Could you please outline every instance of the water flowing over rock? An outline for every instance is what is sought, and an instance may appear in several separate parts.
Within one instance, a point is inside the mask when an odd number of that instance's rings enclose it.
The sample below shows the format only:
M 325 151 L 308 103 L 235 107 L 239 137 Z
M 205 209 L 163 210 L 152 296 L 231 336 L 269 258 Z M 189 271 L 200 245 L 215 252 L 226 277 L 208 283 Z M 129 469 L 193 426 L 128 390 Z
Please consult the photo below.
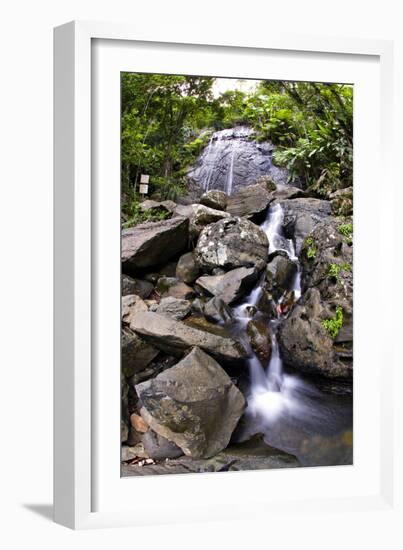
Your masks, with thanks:
M 188 457 L 205 458 L 213 456 L 224 449 L 228 444 L 232 434 L 245 408 L 245 398 L 218 363 L 200 349 L 196 347 L 175 366 L 165 371 L 153 379 L 137 385 L 136 389 L 142 404 L 140 414 L 155 432 L 179 446 Z
M 200 235 L 195 251 L 196 260 L 202 269 L 210 271 L 216 268 L 230 269 L 245 266 L 245 267 L 256 266 L 262 267 L 267 260 L 268 254 L 268 240 L 266 235 L 263 230 L 252 222 L 243 218 L 227 218 L 219 221 L 204 228 Z
M 284 221 L 288 226 L 288 231 L 292 233 L 295 244 L 296 254 L 298 255 L 301 249 L 304 239 L 308 236 L 318 223 L 331 214 L 331 206 L 329 201 L 313 198 L 295 198 L 279 202 L 284 210 Z
M 152 312 L 144 312 L 135 316 L 131 323 L 131 329 L 154 346 L 173 355 L 181 355 L 195 346 L 199 347 L 219 360 L 230 362 L 236 362 L 246 357 L 247 353 L 239 343 L 230 338 L 228 338 L 190 327 L 181 322 L 170 319 Z
M 277 183 L 286 183 L 288 174 L 286 170 L 274 166 L 272 160 L 274 147 L 270 142 L 259 143 L 254 140 L 254 131 L 247 127 L 238 127 L 215 132 L 212 136 L 208 145 L 204 150 L 196 165 L 189 173 L 189 177 L 199 184 L 206 191 L 213 189 L 224 191 L 229 195 L 254 182 L 261 176 L 268 175 Z
M 129 229 L 122 230 L 122 270 L 126 273 L 130 273 L 153 266 L 162 264 L 186 249 L 188 245 L 189 229 L 189 220 L 181 217 L 177 217 L 172 219 L 156 222 L 151 222 L 139 225 Z

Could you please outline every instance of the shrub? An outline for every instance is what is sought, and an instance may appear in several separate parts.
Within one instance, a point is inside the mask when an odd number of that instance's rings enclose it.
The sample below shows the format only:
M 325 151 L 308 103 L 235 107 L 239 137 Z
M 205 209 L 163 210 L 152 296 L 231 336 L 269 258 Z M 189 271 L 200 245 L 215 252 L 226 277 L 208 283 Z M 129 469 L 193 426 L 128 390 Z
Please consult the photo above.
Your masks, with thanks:
M 336 309 L 335 316 L 332 318 L 322 321 L 322 325 L 327 331 L 334 340 L 337 337 L 343 325 L 343 311 L 341 307 L 337 305 Z

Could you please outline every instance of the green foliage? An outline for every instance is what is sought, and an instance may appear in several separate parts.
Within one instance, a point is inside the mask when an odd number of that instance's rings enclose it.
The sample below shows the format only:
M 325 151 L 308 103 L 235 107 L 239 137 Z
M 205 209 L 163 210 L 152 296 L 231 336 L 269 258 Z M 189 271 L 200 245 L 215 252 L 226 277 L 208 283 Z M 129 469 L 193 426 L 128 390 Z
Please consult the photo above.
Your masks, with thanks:
M 335 315 L 333 318 L 327 319 L 322 321 L 322 325 L 327 331 L 334 340 L 338 336 L 339 332 L 343 325 L 343 311 L 341 307 L 337 305 Z
M 166 178 L 166 194 L 175 195 L 181 190 L 180 185 L 172 186 L 170 181 L 199 154 L 204 142 L 197 139 L 201 129 L 214 120 L 214 108 L 215 102 L 211 91 L 214 79 L 209 77 L 202 77 L 150 74 L 122 73 L 121 82 L 121 146 L 122 184 L 123 190 L 127 191 L 137 185 L 140 173 L 150 174 L 150 192 L 154 192 L 154 185 L 162 186 L 159 178 Z
M 122 224 L 123 228 L 127 228 L 143 223 L 151 221 L 158 221 L 170 218 L 172 214 L 165 209 L 151 209 L 143 213 L 140 208 L 141 203 L 139 201 L 138 197 L 134 197 L 129 203 L 124 204 L 123 211 L 128 219 Z
M 340 275 L 342 271 L 351 271 L 351 267 L 349 264 L 345 263 L 341 264 L 341 265 L 333 263 L 329 265 L 328 269 L 328 273 L 327 275 L 329 279 L 333 279 L 335 282 L 339 282 L 340 278 Z
M 351 223 L 344 223 L 339 226 L 339 230 L 340 234 L 344 236 L 347 244 L 351 245 L 353 241 L 353 224 Z
M 213 95 L 214 78 L 204 77 L 153 74 L 121 73 L 121 153 L 122 187 L 125 192 L 137 185 L 141 173 L 150 174 L 150 193 L 158 192 L 166 196 L 173 197 L 184 191 L 182 179 L 187 167 L 193 163 L 207 143 L 213 130 L 246 124 L 255 129 L 258 141 L 270 140 L 277 146 L 272 158 L 278 165 L 286 167 L 290 173 L 290 179 L 300 178 L 313 196 L 328 197 L 334 190 L 352 185 L 352 116 L 353 90 L 351 86 L 345 85 L 302 82 L 262 81 L 252 92 L 246 93 L 238 89 L 226 91 L 217 97 Z
M 314 242 L 312 235 L 305 240 L 306 254 L 306 255 L 309 260 L 313 260 L 316 256 L 318 250 Z

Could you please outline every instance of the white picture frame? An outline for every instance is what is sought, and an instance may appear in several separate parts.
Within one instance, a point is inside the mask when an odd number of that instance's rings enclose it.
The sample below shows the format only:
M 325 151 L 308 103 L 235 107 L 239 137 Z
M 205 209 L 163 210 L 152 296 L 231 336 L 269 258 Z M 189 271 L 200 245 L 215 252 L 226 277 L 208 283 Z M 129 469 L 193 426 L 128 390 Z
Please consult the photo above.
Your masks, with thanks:
M 271 513 L 298 514 L 303 510 L 313 514 L 343 510 L 394 512 L 395 489 L 393 418 L 396 413 L 393 400 L 393 370 L 397 365 L 392 345 L 387 346 L 388 326 L 372 327 L 363 295 L 371 287 L 374 306 L 387 308 L 387 289 L 392 287 L 392 273 L 378 268 L 393 250 L 393 238 L 382 239 L 393 232 L 394 185 L 386 186 L 381 204 L 372 191 L 382 163 L 392 182 L 393 43 L 386 41 L 279 35 L 273 33 L 252 43 L 239 39 L 231 45 L 212 38 L 201 39 L 185 36 L 154 36 L 146 30 L 120 24 L 73 22 L 54 29 L 55 118 L 55 250 L 54 491 L 55 521 L 73 529 L 169 522 L 248 518 Z M 360 322 L 355 321 L 355 419 L 354 466 L 276 471 L 153 477 L 121 480 L 116 465 L 119 461 L 119 396 L 111 388 L 119 378 L 119 369 L 108 369 L 106 363 L 115 364 L 117 349 L 120 306 L 120 272 L 116 246 L 120 238 L 120 199 L 116 184 L 119 179 L 119 119 L 116 101 L 116 74 L 122 70 L 282 79 L 344 81 L 356 84 L 355 105 L 355 264 L 355 302 Z M 145 497 L 140 510 L 129 503 L 134 482 Z M 235 488 L 251 506 L 237 505 Z M 370 443 L 365 436 L 370 422 L 375 433 Z M 371 364 L 371 379 L 359 365 Z M 369 274 L 368 254 L 372 255 L 375 266 Z M 109 186 L 100 186 L 103 177 L 115 182 Z M 365 120 L 370 109 L 375 109 L 372 120 Z M 271 494 L 258 490 L 268 483 Z M 285 475 L 292 481 L 284 492 Z M 366 194 L 361 183 L 368 182 Z M 382 243 L 374 251 L 373 242 Z M 270 70 L 264 61 L 270 59 Z

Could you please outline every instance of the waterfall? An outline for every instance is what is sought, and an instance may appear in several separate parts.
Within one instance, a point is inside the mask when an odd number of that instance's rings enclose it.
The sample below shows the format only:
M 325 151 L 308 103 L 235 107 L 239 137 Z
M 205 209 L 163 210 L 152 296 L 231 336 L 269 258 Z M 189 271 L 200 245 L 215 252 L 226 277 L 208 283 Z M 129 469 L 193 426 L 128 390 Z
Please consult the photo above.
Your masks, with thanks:
M 254 140 L 254 132 L 251 128 L 243 126 L 214 132 L 193 168 L 187 174 L 205 191 L 216 189 L 224 191 L 228 194 L 232 194 L 244 187 L 255 182 L 260 176 L 269 175 L 277 183 L 285 184 L 288 180 L 288 174 L 286 170 L 273 165 L 272 158 L 274 147 L 270 142 L 261 143 Z
M 278 326 L 284 315 L 281 309 L 282 296 L 274 306 L 278 317 L 269 321 L 272 348 L 270 360 L 267 365 L 262 365 L 248 342 L 245 334 L 247 325 L 251 319 L 250 312 L 258 302 L 263 291 L 263 280 L 261 280 L 243 302 L 234 309 L 234 314 L 240 330 L 244 332 L 242 340 L 247 346 L 251 356 L 248 362 L 250 377 L 250 386 L 248 396 L 248 406 L 247 413 L 253 416 L 259 415 L 271 423 L 285 410 L 301 410 L 301 404 L 295 391 L 302 383 L 297 378 L 284 374 L 283 364 L 280 353 L 277 337 Z M 280 250 L 285 252 L 291 260 L 297 261 L 293 241 L 285 237 L 282 230 L 284 213 L 280 203 L 274 203 L 269 209 L 265 220 L 261 226 L 268 237 L 269 243 L 269 254 Z M 300 270 L 299 265 L 293 282 L 289 291 L 293 292 L 294 303 L 301 297 Z

